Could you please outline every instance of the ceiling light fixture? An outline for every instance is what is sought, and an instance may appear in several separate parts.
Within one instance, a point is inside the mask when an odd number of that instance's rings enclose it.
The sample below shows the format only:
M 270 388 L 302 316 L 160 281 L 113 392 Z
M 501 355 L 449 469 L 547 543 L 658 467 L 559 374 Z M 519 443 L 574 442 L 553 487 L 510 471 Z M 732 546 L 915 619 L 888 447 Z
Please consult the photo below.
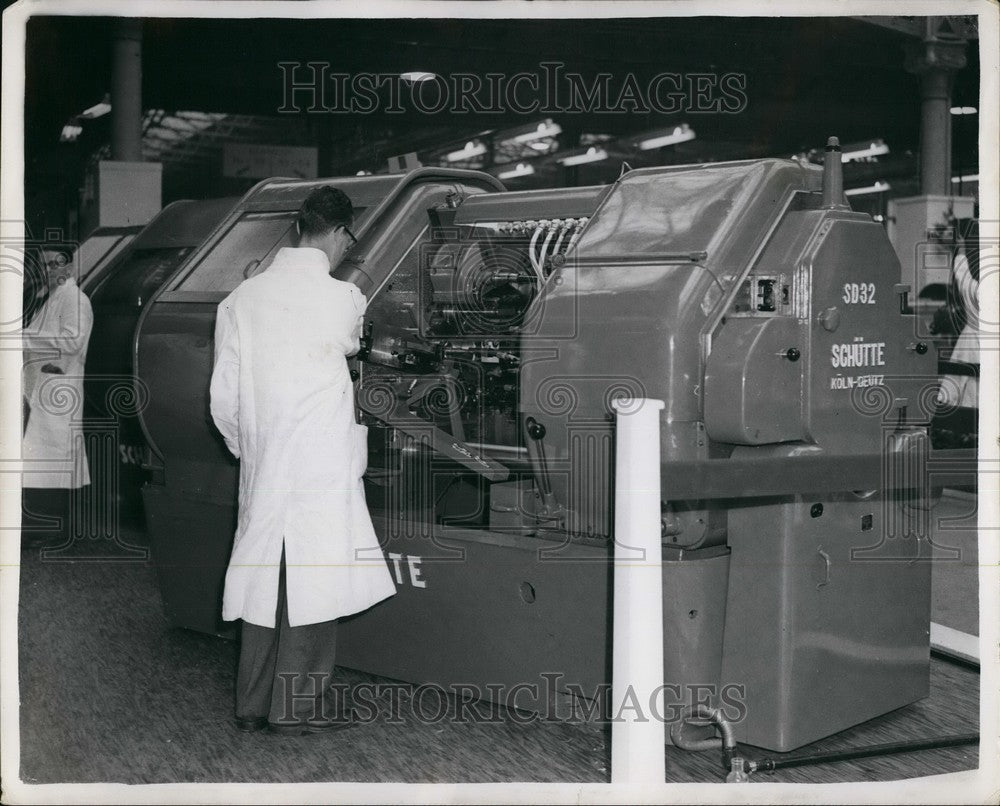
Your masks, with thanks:
M 110 96 L 106 94 L 103 100 L 83 111 L 78 117 L 89 120 L 98 118 L 111 112 Z
M 530 143 L 533 141 L 557 136 L 562 133 L 561 127 L 550 119 L 547 119 L 530 128 L 513 136 L 504 138 L 504 141 L 512 141 L 518 143 Z
M 869 194 L 886 192 L 891 188 L 888 182 L 876 181 L 874 185 L 850 189 L 844 191 L 845 196 L 865 195 Z
M 973 115 L 978 113 L 977 108 L 969 106 L 955 106 L 950 108 L 950 113 L 957 116 L 966 115 Z
M 476 141 L 468 141 L 464 148 L 459 150 L 450 152 L 445 155 L 445 161 L 452 162 L 468 160 L 486 154 L 486 147 L 482 142 Z
M 602 148 L 591 146 L 586 152 L 565 157 L 558 160 L 563 166 L 568 167 L 601 161 L 608 158 L 607 152 Z
M 60 142 L 75 142 L 82 133 L 82 127 L 74 121 L 72 121 L 64 125 L 60 135 Z
M 421 71 L 410 71 L 399 74 L 403 80 L 415 83 L 436 79 L 436 73 Z
M 498 178 L 502 180 L 505 179 L 510 179 L 532 175 L 536 172 L 533 166 L 523 163 L 518 163 L 515 168 L 498 173 Z
M 842 162 L 860 161 L 879 156 L 884 155 L 889 153 L 889 148 L 881 138 L 870 142 L 870 145 L 854 145 L 844 148 L 842 155 Z
M 667 132 L 649 137 L 638 142 L 639 149 L 644 151 L 656 149 L 695 139 L 696 133 L 685 123 L 684 123 Z

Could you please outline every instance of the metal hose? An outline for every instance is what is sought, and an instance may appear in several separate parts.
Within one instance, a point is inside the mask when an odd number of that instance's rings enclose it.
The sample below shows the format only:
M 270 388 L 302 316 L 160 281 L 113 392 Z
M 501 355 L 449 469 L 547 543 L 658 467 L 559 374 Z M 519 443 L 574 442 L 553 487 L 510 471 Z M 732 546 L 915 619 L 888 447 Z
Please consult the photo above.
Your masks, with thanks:
M 538 269 L 541 280 L 544 284 L 544 265 L 549 245 L 556 231 L 555 226 L 550 224 L 548 231 L 542 245 L 540 254 L 538 257 Z
M 539 283 L 539 292 L 544 281 L 544 276 L 537 257 L 535 253 L 535 247 L 539 237 L 544 229 L 539 225 L 535 230 L 528 248 L 528 253 L 531 264 Z
M 671 726 L 670 737 L 674 745 L 686 751 L 700 751 L 722 749 L 725 757 L 730 757 L 737 747 L 733 728 L 718 709 L 702 705 L 686 708 L 681 719 Z M 708 739 L 694 740 L 686 738 L 683 731 L 687 721 L 693 719 L 704 720 L 716 725 L 722 737 L 713 737 Z
M 979 733 L 962 734 L 904 741 L 799 755 L 782 758 L 766 757 L 756 760 L 747 760 L 745 762 L 745 772 L 768 772 L 781 769 L 829 763 L 864 758 L 890 755 L 974 744 L 979 744 Z
M 970 733 L 912 740 L 782 757 L 764 757 L 757 760 L 736 758 L 737 746 L 733 729 L 720 710 L 701 705 L 685 709 L 682 719 L 671 727 L 670 737 L 676 747 L 688 751 L 723 750 L 722 765 L 728 772 L 733 764 L 747 774 L 773 771 L 781 769 L 838 762 L 856 759 L 883 756 L 974 744 L 978 744 L 980 737 L 978 733 Z M 709 722 L 717 727 L 722 737 L 694 740 L 685 737 L 684 728 L 689 720 L 701 720 Z

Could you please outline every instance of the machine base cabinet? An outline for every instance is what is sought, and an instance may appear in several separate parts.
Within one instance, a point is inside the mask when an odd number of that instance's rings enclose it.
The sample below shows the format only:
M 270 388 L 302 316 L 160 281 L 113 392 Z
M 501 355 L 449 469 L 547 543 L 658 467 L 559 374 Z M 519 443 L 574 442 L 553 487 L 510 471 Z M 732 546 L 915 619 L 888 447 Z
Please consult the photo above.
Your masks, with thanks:
M 208 498 L 193 500 L 189 495 L 171 496 L 163 486 L 147 485 L 142 490 L 151 543 L 151 548 L 166 616 L 171 625 L 226 637 L 235 637 L 235 623 L 221 620 L 223 586 L 236 526 L 236 506 L 227 498 L 218 501 Z
M 929 694 L 929 635 L 931 567 L 926 536 L 911 534 L 904 506 L 876 495 L 865 498 L 850 494 L 819 499 L 795 498 L 730 511 L 729 542 L 732 550 L 724 644 L 723 681 L 745 686 L 746 717 L 736 727 L 737 740 L 779 752 L 791 750 L 921 699 Z

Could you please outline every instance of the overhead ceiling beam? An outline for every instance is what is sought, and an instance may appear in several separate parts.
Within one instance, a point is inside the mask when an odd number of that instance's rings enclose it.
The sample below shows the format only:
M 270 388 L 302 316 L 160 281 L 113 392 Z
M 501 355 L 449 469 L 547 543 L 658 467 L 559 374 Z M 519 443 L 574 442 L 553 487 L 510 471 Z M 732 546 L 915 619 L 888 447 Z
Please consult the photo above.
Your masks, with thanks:
M 922 16 L 857 16 L 852 19 L 873 25 L 903 33 L 915 38 L 924 38 L 929 35 L 948 35 L 962 39 L 971 40 L 978 40 L 978 23 L 975 15 L 960 15 L 954 16 L 926 17 Z M 929 20 L 931 24 L 930 32 L 928 28 Z

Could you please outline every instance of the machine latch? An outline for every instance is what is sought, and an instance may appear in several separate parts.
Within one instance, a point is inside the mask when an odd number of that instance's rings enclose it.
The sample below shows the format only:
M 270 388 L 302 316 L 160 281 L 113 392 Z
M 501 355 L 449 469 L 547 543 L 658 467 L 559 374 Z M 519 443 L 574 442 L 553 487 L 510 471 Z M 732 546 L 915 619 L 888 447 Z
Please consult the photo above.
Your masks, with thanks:
M 912 307 L 909 303 L 909 295 L 912 287 L 908 284 L 894 284 L 893 291 L 899 298 L 900 313 L 904 315 L 913 315 L 914 311 Z

